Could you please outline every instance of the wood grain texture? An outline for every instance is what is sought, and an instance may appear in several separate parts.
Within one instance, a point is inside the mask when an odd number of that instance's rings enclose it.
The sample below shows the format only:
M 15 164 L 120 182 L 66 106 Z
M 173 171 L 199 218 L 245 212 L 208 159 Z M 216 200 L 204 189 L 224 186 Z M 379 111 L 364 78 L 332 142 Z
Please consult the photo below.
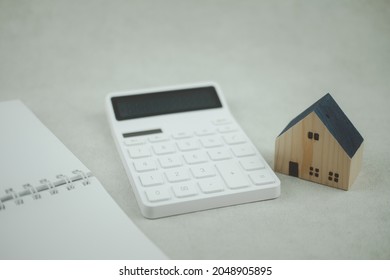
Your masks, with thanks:
M 289 163 L 294 162 L 298 163 L 298 177 L 307 180 L 348 191 L 360 170 L 362 157 L 363 144 L 351 159 L 315 113 L 312 112 L 299 122 L 279 136 L 277 138 L 275 144 L 275 171 L 289 175 Z M 319 140 L 309 139 L 308 132 L 317 133 L 319 136 Z

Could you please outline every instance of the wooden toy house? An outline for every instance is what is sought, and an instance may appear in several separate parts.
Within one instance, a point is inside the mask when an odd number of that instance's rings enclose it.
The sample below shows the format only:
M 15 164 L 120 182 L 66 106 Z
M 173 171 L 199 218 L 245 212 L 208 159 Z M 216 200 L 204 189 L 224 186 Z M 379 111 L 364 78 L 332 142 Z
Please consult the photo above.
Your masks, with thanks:
M 360 171 L 362 159 L 363 147 L 363 138 L 334 100 L 330 94 L 327 94 L 292 120 L 276 139 L 275 148 L 275 171 L 318 183 L 346 190 L 351 186 Z

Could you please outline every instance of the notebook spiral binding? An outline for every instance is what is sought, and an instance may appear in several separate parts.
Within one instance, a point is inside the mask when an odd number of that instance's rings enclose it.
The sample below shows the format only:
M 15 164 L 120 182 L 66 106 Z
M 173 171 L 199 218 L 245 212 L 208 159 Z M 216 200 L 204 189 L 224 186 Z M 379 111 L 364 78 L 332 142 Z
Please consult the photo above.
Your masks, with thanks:
M 39 180 L 40 185 L 35 186 L 29 183 L 27 183 L 22 186 L 23 190 L 19 191 L 12 188 L 7 188 L 5 191 L 5 195 L 0 194 L 0 211 L 6 210 L 6 204 L 14 202 L 16 205 L 20 205 L 24 204 L 24 198 L 30 196 L 31 196 L 33 200 L 37 200 L 42 198 L 42 192 L 48 192 L 52 195 L 58 194 L 60 187 L 64 187 L 68 191 L 74 190 L 76 187 L 75 183 L 80 183 L 84 186 L 91 184 L 90 178 L 94 176 L 90 171 L 86 172 L 79 170 L 75 170 L 71 172 L 73 176 L 69 176 L 62 174 L 58 174 L 55 178 L 58 180 L 52 181 L 46 178 Z

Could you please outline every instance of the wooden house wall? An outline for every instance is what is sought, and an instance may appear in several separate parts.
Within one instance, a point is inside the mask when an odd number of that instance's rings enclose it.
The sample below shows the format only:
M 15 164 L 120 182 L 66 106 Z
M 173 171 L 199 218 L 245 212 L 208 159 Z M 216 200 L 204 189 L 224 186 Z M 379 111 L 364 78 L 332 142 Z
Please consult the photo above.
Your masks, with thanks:
M 351 160 L 322 122 L 313 111 L 306 117 L 277 138 L 275 150 L 275 171 L 289 175 L 289 162 L 291 161 L 299 163 L 299 178 L 304 179 L 342 189 L 348 189 L 350 182 L 350 176 L 349 172 L 351 164 Z M 319 141 L 308 138 L 308 132 L 318 133 L 319 137 Z M 336 178 L 336 173 L 339 176 Z

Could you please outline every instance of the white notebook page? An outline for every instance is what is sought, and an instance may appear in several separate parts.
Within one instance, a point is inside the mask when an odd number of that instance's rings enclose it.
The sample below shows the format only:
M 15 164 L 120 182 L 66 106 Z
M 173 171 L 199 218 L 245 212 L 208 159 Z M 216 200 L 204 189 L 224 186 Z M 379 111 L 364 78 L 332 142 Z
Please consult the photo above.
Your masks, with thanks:
M 162 259 L 167 258 L 131 221 L 108 194 L 97 179 L 38 119 L 21 101 L 0 102 L 0 259 Z

